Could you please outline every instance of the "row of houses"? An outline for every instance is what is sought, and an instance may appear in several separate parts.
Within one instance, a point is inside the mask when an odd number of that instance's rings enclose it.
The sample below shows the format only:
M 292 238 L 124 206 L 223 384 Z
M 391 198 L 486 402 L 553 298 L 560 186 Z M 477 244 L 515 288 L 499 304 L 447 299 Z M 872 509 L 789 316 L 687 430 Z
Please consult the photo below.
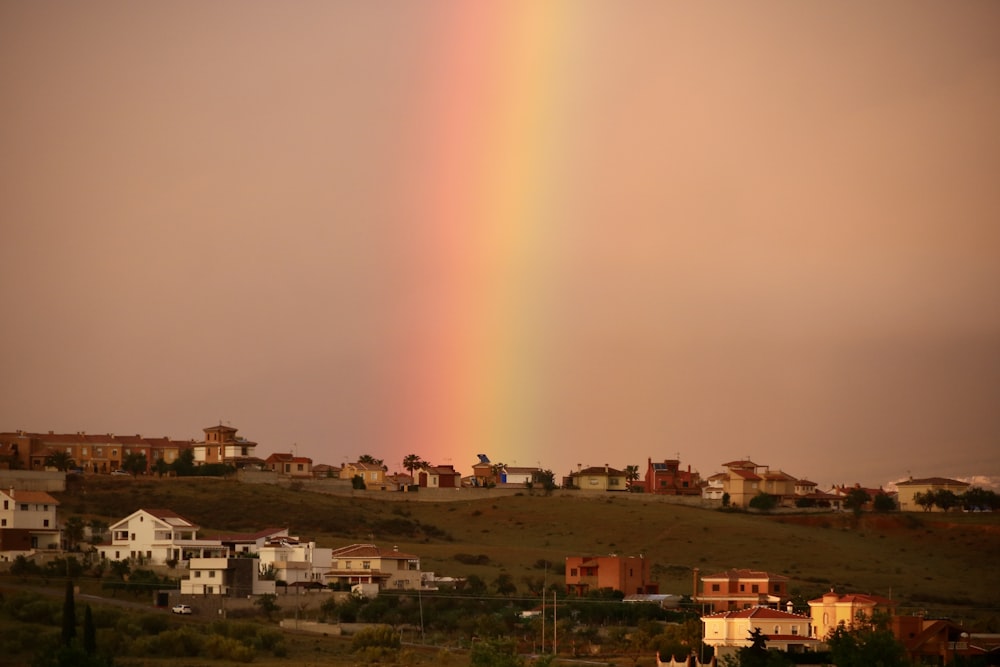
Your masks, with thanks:
M 113 561 L 126 561 L 152 566 L 169 566 L 188 572 L 181 581 L 181 595 L 247 596 L 274 593 L 278 581 L 287 586 L 324 588 L 332 587 L 357 589 L 366 595 L 385 588 L 410 589 L 424 588 L 427 574 L 421 572 L 419 556 L 368 544 L 353 544 L 337 548 L 323 547 L 289 534 L 288 528 L 268 528 L 252 533 L 223 534 L 208 538 L 199 537 L 200 526 L 170 510 L 158 509 L 140 509 L 110 526 L 110 540 L 96 547 L 101 558 Z
M 702 607 L 703 640 L 720 659 L 752 644 L 751 633 L 755 631 L 766 638 L 767 647 L 794 653 L 824 651 L 828 649 L 824 641 L 838 627 L 852 628 L 868 622 L 878 614 L 888 618 L 890 629 L 914 664 L 951 664 L 955 659 L 987 655 L 1000 656 L 995 636 L 972 637 L 960 626 L 948 620 L 898 613 L 897 601 L 877 595 L 831 591 L 807 602 L 808 613 L 797 613 L 788 592 L 788 576 L 751 569 L 731 569 L 702 576 L 696 567 L 693 571 L 693 601 Z M 658 587 L 649 580 L 650 562 L 641 556 L 604 556 L 570 557 L 566 558 L 566 587 L 568 593 L 584 594 L 596 588 L 608 588 L 626 593 L 626 599 L 654 599 Z
M 547 472 L 539 467 L 521 467 L 492 462 L 482 453 L 471 467 L 473 473 L 465 478 L 451 465 L 435 465 L 424 461 L 410 474 L 399 472 L 391 474 L 381 462 L 361 460 L 337 466 L 315 463 L 310 458 L 277 451 L 263 460 L 256 455 L 257 444 L 238 435 L 237 428 L 220 424 L 205 428 L 203 441 L 143 437 L 139 435 L 29 433 L 22 431 L 0 433 L 0 467 L 43 470 L 50 455 L 58 453 L 72 460 L 79 471 L 90 473 L 109 473 L 119 470 L 129 455 L 144 455 L 149 474 L 158 460 L 171 465 L 188 449 L 192 452 L 194 465 L 227 464 L 239 469 L 265 470 L 290 478 L 331 478 L 352 482 L 360 478 L 367 489 L 397 491 L 412 487 L 443 488 L 478 487 L 524 487 L 545 482 Z M 762 492 L 775 497 L 780 505 L 793 506 L 804 502 L 840 510 L 846 498 L 858 486 L 839 485 L 823 492 L 816 483 L 747 459 L 723 462 L 722 471 L 705 478 L 675 458 L 657 462 L 648 457 L 644 473 L 635 465 L 624 471 L 606 465 L 577 468 L 562 479 L 562 486 L 586 492 L 641 492 L 650 494 L 697 497 L 715 501 L 727 500 L 733 507 L 745 507 Z M 916 494 L 945 489 L 960 494 L 970 486 L 966 482 L 939 477 L 898 481 L 896 490 L 865 488 L 870 498 L 880 494 L 893 496 L 902 511 L 917 511 Z

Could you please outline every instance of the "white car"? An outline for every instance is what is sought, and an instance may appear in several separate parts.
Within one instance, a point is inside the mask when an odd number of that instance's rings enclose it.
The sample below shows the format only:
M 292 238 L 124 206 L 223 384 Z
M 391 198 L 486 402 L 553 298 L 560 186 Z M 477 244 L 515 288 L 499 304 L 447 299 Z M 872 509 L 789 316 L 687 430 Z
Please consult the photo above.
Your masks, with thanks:
M 183 604 L 179 604 L 172 607 L 172 612 L 176 614 L 184 614 L 188 615 L 194 613 L 191 607 L 187 605 Z

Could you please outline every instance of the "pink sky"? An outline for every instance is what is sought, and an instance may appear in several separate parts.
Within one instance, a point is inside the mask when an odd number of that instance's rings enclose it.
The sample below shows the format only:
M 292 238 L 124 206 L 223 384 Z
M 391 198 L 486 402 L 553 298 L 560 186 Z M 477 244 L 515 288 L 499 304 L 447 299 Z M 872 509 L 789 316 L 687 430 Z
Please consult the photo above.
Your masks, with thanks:
M 260 444 L 262 453 L 291 450 L 334 465 L 370 452 L 396 470 L 409 453 L 468 472 L 480 452 L 497 461 L 552 468 L 560 477 L 577 465 L 639 465 L 676 456 L 708 476 L 732 459 L 745 457 L 820 483 L 882 484 L 906 476 L 1000 476 L 1000 5 L 990 2 L 676 4 L 659 2 L 179 2 L 151 4 L 101 1 L 86 3 L 0 3 L 0 304 L 4 311 L 0 430 L 115 432 L 190 438 L 223 419 Z

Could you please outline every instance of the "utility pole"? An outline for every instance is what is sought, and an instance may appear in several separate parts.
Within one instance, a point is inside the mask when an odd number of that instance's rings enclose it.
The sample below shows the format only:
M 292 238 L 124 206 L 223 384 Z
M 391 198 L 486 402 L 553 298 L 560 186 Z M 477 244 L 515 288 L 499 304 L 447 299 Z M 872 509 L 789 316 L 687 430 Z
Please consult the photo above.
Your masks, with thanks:
M 554 635 L 553 646 L 553 655 L 557 655 L 558 650 L 557 645 L 557 593 L 555 590 L 553 593 L 553 608 L 554 614 L 553 631 Z

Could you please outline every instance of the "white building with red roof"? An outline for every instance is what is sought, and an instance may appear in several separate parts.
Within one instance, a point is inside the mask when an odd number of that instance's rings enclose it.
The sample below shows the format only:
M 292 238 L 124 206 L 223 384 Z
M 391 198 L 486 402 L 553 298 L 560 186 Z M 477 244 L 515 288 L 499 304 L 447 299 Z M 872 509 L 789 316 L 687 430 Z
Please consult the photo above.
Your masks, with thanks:
M 821 643 L 813 637 L 811 616 L 760 606 L 750 608 L 733 611 L 718 612 L 702 616 L 704 643 L 714 648 L 717 657 L 735 653 L 741 648 L 751 646 L 751 631 L 758 630 L 765 638 L 767 648 L 796 653 L 817 650 Z
M 0 560 L 12 560 L 19 555 L 30 555 L 39 550 L 58 550 L 60 546 L 60 533 L 56 516 L 59 503 L 49 494 L 43 491 L 10 489 L 0 490 Z
M 181 562 L 200 557 L 225 555 L 227 550 L 218 539 L 197 539 L 199 526 L 169 509 L 140 509 L 110 526 L 111 542 L 97 546 L 101 557 L 110 560 L 132 560 L 145 564 L 165 564 L 169 561 Z

